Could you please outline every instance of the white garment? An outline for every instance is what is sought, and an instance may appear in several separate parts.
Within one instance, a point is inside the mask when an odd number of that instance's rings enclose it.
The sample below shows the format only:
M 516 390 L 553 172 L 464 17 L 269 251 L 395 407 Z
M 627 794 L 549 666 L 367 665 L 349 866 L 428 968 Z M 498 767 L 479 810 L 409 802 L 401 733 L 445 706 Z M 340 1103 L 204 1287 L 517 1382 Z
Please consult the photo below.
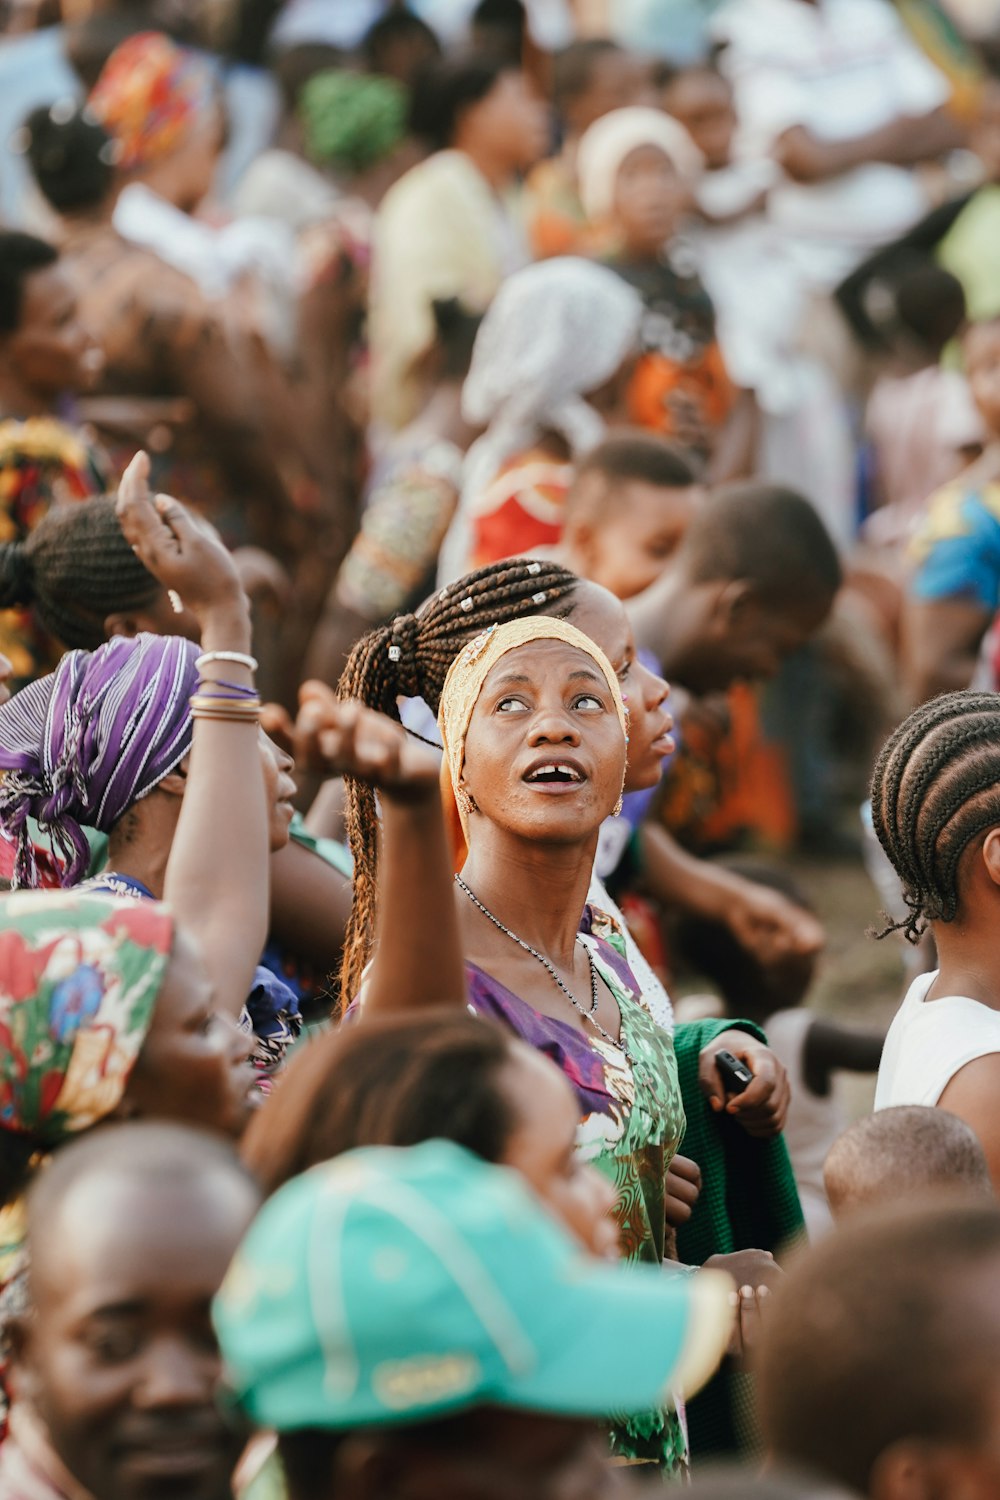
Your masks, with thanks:
M 793 126 L 802 126 L 823 141 L 853 140 L 900 118 L 919 118 L 945 104 L 950 96 L 950 85 L 907 34 L 892 5 L 883 0 L 731 0 L 714 19 L 713 35 L 726 46 L 721 63 L 733 83 L 745 154 L 754 157 L 766 156 L 774 141 Z M 784 183 L 773 192 L 768 209 L 773 223 L 786 234 L 816 286 L 830 288 L 871 248 L 904 233 L 929 207 L 922 186 L 913 170 L 873 161 L 817 184 Z
M 937 970 L 915 978 L 889 1029 L 879 1069 L 874 1106 L 877 1110 L 899 1105 L 935 1106 L 948 1083 L 966 1064 L 982 1056 L 1000 1052 L 1000 1011 L 965 996 L 943 996 L 927 1002 L 926 995 L 938 976 Z
M 787 1071 L 791 1088 L 791 1098 L 784 1133 L 810 1239 L 817 1239 L 833 1226 L 823 1183 L 823 1165 L 832 1144 L 848 1125 L 847 1114 L 833 1090 L 826 1096 L 816 1095 L 807 1086 L 804 1063 L 806 1038 L 816 1018 L 809 1009 L 798 1007 L 776 1012 L 762 1024 L 769 1046 Z

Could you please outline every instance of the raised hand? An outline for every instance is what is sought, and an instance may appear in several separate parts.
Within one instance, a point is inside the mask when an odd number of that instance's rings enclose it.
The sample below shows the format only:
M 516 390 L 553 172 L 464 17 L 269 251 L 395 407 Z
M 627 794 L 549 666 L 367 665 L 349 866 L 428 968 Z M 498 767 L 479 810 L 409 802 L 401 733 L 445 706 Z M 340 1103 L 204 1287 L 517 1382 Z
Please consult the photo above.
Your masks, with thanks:
M 440 759 L 409 736 L 400 724 L 356 702 L 340 700 L 326 684 L 311 680 L 300 688 L 300 708 L 296 728 L 298 758 L 306 765 L 327 775 L 352 775 L 376 788 L 383 797 L 398 803 L 419 802 L 438 795 Z
M 146 568 L 166 588 L 177 593 L 203 626 L 208 616 L 222 609 L 246 613 L 246 599 L 233 559 L 215 532 L 191 514 L 178 500 L 163 494 L 153 495 L 149 489 L 150 462 L 147 453 L 139 451 L 128 466 L 120 483 L 116 510 L 123 533 Z

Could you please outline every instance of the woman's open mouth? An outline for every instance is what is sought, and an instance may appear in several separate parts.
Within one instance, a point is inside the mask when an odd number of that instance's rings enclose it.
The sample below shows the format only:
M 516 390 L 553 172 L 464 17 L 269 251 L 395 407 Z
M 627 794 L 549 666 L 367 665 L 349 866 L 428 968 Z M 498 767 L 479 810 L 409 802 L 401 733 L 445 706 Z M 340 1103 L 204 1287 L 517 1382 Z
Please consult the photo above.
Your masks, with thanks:
M 587 779 L 586 775 L 575 762 L 555 759 L 538 763 L 525 773 L 522 780 L 534 789 L 550 794 L 565 794 L 573 792 L 583 785 Z

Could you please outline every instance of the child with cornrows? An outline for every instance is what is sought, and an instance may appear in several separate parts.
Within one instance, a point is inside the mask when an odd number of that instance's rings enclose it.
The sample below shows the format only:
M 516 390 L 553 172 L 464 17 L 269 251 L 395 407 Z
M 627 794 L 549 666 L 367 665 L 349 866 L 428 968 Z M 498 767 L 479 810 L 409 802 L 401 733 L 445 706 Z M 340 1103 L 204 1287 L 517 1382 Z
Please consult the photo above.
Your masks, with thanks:
M 872 784 L 872 826 L 902 885 L 908 914 L 885 930 L 901 930 L 912 943 L 927 929 L 936 943 L 939 968 L 914 980 L 889 1030 L 878 1076 L 875 1109 L 901 1105 L 941 1106 L 970 1124 L 984 1148 L 995 1187 L 1000 1185 L 1000 971 L 997 964 L 996 935 L 1000 909 L 1000 699 L 994 694 L 959 692 L 940 696 L 915 711 L 891 736 L 877 761 Z

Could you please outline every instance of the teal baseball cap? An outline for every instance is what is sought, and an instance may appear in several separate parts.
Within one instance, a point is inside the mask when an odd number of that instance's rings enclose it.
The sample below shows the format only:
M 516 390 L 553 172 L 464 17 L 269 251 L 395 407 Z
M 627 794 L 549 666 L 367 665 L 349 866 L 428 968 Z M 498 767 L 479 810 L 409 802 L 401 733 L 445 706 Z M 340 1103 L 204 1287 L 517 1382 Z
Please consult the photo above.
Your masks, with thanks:
M 432 1141 L 410 1148 L 367 1148 L 346 1154 L 291 1181 L 265 1204 L 238 1251 L 214 1304 L 214 1318 L 232 1392 L 251 1420 L 280 1432 L 306 1428 L 339 1429 L 423 1421 L 482 1404 L 593 1418 L 623 1417 L 664 1407 L 697 1389 L 714 1371 L 727 1346 L 733 1319 L 730 1278 L 719 1272 L 672 1276 L 657 1266 L 624 1265 L 594 1260 L 554 1221 L 517 1173 L 485 1162 L 452 1142 Z

